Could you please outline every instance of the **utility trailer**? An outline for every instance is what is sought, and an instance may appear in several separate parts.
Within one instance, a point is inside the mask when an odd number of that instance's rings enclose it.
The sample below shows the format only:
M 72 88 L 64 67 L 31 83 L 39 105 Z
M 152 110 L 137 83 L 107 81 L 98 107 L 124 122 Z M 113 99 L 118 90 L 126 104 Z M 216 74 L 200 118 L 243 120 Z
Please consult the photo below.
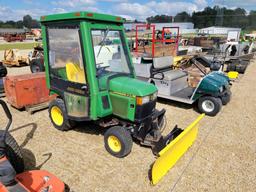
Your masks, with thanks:
M 146 24 L 138 24 L 137 26 L 136 24 L 135 39 L 135 47 L 133 51 L 134 52 L 138 53 L 142 53 L 148 56 L 153 57 L 158 57 L 172 55 L 170 56 L 175 56 L 180 53 L 178 53 L 178 48 L 180 37 L 180 33 L 179 27 L 164 27 L 163 26 L 161 30 L 156 30 L 156 25 Z
M 210 116 L 214 116 L 221 110 L 222 106 L 227 104 L 231 98 L 231 93 L 229 83 L 229 79 L 221 72 L 212 72 L 208 74 L 200 68 L 198 68 L 202 73 L 202 75 L 198 77 L 198 73 L 194 74 L 192 73 L 194 72 L 177 69 L 172 69 L 172 63 L 173 59 L 170 55 L 165 57 L 152 58 L 138 57 L 133 57 L 133 61 L 136 73 L 136 74 L 140 79 L 151 83 L 155 85 L 158 89 L 158 97 L 180 102 L 188 104 L 192 104 L 198 101 L 198 108 L 200 112 Z

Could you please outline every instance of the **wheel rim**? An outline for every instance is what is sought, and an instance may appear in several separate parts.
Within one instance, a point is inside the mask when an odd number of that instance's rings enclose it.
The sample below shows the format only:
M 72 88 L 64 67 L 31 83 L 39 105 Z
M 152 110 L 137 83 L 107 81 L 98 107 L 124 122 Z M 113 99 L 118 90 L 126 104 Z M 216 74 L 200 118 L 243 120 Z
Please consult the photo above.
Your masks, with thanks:
M 108 139 L 108 145 L 110 149 L 114 152 L 120 152 L 121 150 L 121 143 L 119 139 L 115 136 L 109 136 Z
M 53 106 L 51 110 L 51 116 L 53 121 L 56 125 L 61 126 L 63 124 L 64 120 L 64 118 L 62 112 L 60 108 L 56 106 Z
M 204 102 L 203 100 L 202 107 L 205 112 L 212 112 L 214 110 L 215 106 L 213 102 L 209 100 L 205 100 Z
M 32 65 L 32 72 L 40 72 L 40 70 L 39 66 L 36 66 Z

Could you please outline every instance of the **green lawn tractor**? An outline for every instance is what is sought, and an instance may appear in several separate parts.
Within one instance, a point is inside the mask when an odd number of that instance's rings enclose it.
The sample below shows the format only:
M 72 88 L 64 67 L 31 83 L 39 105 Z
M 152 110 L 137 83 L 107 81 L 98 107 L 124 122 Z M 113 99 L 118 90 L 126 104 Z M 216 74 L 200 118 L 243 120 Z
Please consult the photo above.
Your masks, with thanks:
M 165 125 L 165 110 L 156 110 L 157 89 L 154 85 L 141 81 L 136 78 L 129 51 L 123 25 L 124 20 L 120 17 L 87 12 L 77 12 L 73 13 L 50 15 L 41 17 L 43 43 L 44 47 L 44 57 L 47 85 L 52 94 L 57 94 L 59 97 L 50 103 L 49 112 L 50 118 L 55 128 L 59 130 L 66 131 L 73 127 L 76 122 L 84 122 L 93 121 L 102 127 L 106 129 L 104 136 L 105 148 L 112 155 L 120 158 L 124 157 L 130 153 L 134 140 L 142 145 L 151 147 L 155 155 L 159 156 L 152 168 L 152 183 L 156 184 L 186 151 L 192 144 L 196 138 L 198 129 L 198 123 L 204 115 L 202 115 L 183 131 L 176 127 L 166 136 L 162 136 L 162 131 Z

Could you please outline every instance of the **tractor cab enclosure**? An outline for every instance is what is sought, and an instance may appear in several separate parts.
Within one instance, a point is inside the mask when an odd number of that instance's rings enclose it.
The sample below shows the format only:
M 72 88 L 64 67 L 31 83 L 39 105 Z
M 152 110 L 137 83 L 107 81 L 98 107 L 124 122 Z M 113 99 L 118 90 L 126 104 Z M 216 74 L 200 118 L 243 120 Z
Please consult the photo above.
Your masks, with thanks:
M 151 113 L 155 106 L 156 92 L 156 88 L 149 84 L 136 80 L 131 62 L 122 24 L 123 20 L 119 17 L 109 16 L 104 16 L 97 14 L 80 12 L 78 13 L 73 13 L 42 17 L 42 27 L 44 38 L 44 45 L 46 66 L 47 82 L 48 86 L 52 92 L 58 94 L 63 101 L 66 109 L 67 116 L 71 119 L 78 121 L 83 120 L 95 120 L 113 114 L 131 121 L 144 119 L 142 113 L 144 104 L 146 104 L 148 109 L 147 113 L 143 113 L 145 117 Z M 136 107 L 137 103 L 140 107 Z

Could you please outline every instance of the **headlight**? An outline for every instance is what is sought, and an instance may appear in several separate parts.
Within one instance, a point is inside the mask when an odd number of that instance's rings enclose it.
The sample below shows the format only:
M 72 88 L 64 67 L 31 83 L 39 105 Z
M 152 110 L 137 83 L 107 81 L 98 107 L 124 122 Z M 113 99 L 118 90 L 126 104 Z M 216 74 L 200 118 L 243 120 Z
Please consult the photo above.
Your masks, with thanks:
M 155 92 L 153 95 L 152 93 L 151 100 L 153 100 L 157 99 L 157 96 L 158 92 Z
M 150 100 L 150 96 L 146 96 L 142 97 L 137 97 L 136 100 L 137 105 L 142 105 L 149 102 Z
M 219 89 L 220 92 L 223 92 L 224 91 L 224 87 L 222 85 Z
M 142 97 L 136 97 L 136 101 L 137 105 L 142 105 L 147 103 L 151 101 L 154 101 L 157 97 L 157 92 L 156 92 L 151 95 L 146 96 Z

